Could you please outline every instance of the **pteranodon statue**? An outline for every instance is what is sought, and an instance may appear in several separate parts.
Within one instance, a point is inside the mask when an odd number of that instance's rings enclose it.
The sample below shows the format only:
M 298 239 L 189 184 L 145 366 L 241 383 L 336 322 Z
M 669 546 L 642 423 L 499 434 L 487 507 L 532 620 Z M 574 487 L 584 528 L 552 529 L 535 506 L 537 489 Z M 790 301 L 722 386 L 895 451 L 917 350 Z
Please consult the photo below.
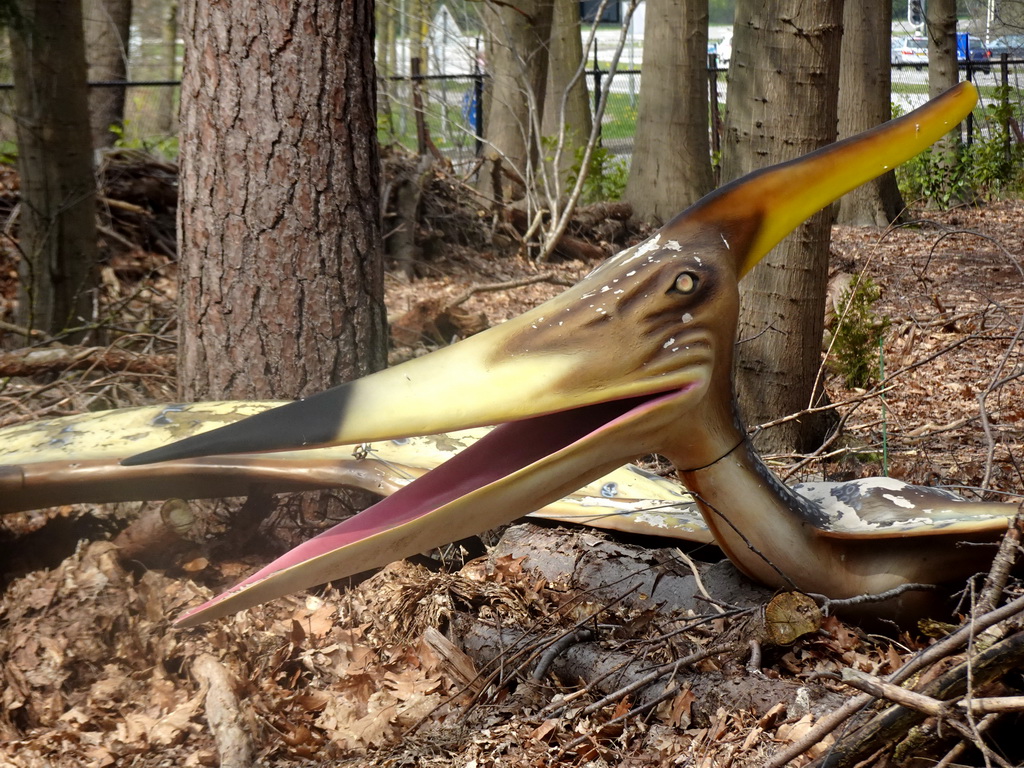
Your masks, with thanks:
M 800 222 L 851 189 L 917 154 L 958 124 L 977 102 L 974 86 L 964 84 L 895 121 L 796 160 L 751 174 L 708 195 L 640 244 L 615 255 L 564 294 L 519 317 L 437 352 L 316 395 L 128 458 L 123 462 L 132 471 L 159 462 L 219 461 L 230 455 L 290 452 L 498 425 L 445 463 L 400 488 L 383 501 L 292 550 L 227 592 L 182 616 L 178 626 L 191 626 L 296 590 L 353 574 L 481 531 L 540 508 L 605 475 L 636 456 L 659 452 L 671 460 L 695 498 L 713 538 L 743 572 L 769 585 L 823 593 L 836 598 L 881 591 L 909 582 L 949 581 L 979 570 L 978 549 L 955 547 L 957 540 L 994 540 L 1014 511 L 1012 505 L 970 502 L 940 490 L 905 485 L 885 478 L 841 484 L 815 484 L 799 493 L 778 482 L 753 451 L 736 414 L 731 378 L 739 279 Z
M 131 407 L 28 422 L 0 430 L 0 514 L 80 502 L 94 503 L 243 496 L 340 487 L 357 488 L 388 496 L 434 468 L 489 432 L 487 427 L 434 435 L 294 451 L 210 456 L 129 467 L 120 464 L 127 455 L 159 446 L 284 405 L 288 401 L 215 401 L 211 402 Z M 530 514 L 534 517 L 642 534 L 668 536 L 706 544 L 714 541 L 690 495 L 676 482 L 628 464 Z

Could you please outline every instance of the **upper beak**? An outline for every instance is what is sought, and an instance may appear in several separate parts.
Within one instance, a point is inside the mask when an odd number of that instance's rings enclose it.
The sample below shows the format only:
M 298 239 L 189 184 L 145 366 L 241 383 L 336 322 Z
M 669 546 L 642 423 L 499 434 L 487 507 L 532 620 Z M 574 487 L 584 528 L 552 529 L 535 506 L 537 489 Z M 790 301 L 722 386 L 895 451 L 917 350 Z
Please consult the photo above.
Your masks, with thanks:
M 517 318 L 450 347 L 328 391 L 128 459 L 126 465 L 227 453 L 273 451 L 419 435 L 498 423 L 503 425 L 446 463 L 376 505 L 294 549 L 225 594 L 185 614 L 177 623 L 187 627 L 305 587 L 366 570 L 515 519 L 589 482 L 635 456 L 658 451 L 693 409 L 716 399 L 732 400 L 728 371 L 735 326 L 737 280 L 804 218 L 863 182 L 908 159 L 949 131 L 975 104 L 976 90 L 965 83 L 903 118 L 800 159 L 753 174 L 712 193 L 641 244 L 615 256 L 566 293 Z

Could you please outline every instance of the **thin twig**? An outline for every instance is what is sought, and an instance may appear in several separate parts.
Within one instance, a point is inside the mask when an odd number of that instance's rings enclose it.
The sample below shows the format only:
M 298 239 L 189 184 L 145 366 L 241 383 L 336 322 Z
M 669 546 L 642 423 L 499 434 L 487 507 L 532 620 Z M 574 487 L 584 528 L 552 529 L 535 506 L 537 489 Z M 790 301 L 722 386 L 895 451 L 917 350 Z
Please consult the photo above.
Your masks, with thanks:
M 822 594 L 806 593 L 822 606 L 822 610 L 827 614 L 831 614 L 834 610 L 859 605 L 881 602 L 895 598 L 909 591 L 933 591 L 938 587 L 934 584 L 912 583 L 906 583 L 879 593 L 863 594 L 841 599 L 832 599 Z
M 454 307 L 460 305 L 478 293 L 504 290 L 516 288 L 538 283 L 546 282 L 564 286 L 571 286 L 574 282 L 563 276 L 553 272 L 544 272 L 536 275 L 494 283 L 478 284 L 472 286 L 449 303 L 447 307 Z

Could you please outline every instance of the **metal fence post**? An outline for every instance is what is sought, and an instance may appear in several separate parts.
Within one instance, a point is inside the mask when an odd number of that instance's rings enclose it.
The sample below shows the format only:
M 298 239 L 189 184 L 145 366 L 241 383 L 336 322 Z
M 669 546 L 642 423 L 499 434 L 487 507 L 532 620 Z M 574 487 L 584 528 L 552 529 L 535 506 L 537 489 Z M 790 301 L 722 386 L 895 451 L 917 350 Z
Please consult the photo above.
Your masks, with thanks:
M 1000 64 L 999 68 L 1000 78 L 1000 90 L 1001 102 L 1000 119 L 1002 123 L 1002 127 L 1004 146 L 1004 156 L 1008 166 L 1012 160 L 1011 135 L 1010 131 L 1009 84 L 1009 66 L 1008 62 L 1009 54 L 1003 51 L 1000 56 Z
M 483 96 L 484 92 L 483 81 L 484 76 L 481 72 L 477 71 L 473 78 L 473 98 L 475 105 L 475 112 L 473 116 L 475 139 L 475 154 L 477 157 L 481 156 L 483 148 L 484 123 L 483 114 Z
M 593 113 L 596 121 L 600 105 L 602 80 L 602 74 L 598 57 L 598 53 L 596 43 L 594 49 L 594 92 Z M 598 144 L 600 144 L 601 138 L 601 123 L 598 121 L 596 133 Z

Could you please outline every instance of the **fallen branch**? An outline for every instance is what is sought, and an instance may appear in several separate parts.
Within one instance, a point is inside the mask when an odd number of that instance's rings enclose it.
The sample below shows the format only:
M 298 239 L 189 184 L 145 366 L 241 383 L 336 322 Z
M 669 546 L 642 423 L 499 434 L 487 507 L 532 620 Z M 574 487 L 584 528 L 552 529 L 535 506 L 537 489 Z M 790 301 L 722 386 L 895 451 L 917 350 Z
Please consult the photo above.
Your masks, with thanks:
M 895 683 L 908 679 L 919 671 L 937 662 L 964 645 L 973 637 L 981 632 L 1021 613 L 1024 609 L 1024 597 L 1020 597 L 999 608 L 975 618 L 967 624 L 920 653 L 887 678 L 886 682 Z M 777 753 L 765 764 L 764 768 L 782 768 L 820 742 L 850 718 L 873 703 L 876 698 L 869 694 L 860 694 L 820 719 L 797 741 Z M 833 768 L 838 764 L 830 763 L 823 764 Z
M 1024 632 L 1017 633 L 964 660 L 934 680 L 917 693 L 926 698 L 944 701 L 962 696 L 968 691 L 968 681 L 976 689 L 1000 677 L 1024 662 Z M 855 765 L 886 744 L 894 744 L 903 739 L 909 730 L 927 717 L 925 713 L 902 704 L 896 704 L 878 713 L 855 732 L 837 742 L 829 752 L 810 764 L 813 768 L 842 768 Z
M 949 712 L 949 704 L 888 682 L 878 677 L 854 668 L 843 668 L 841 678 L 843 682 L 878 699 L 886 699 L 890 701 L 918 711 L 928 716 L 937 717 L 945 717 Z
M 545 272 L 539 274 L 501 282 L 474 285 L 448 303 L 448 307 L 454 307 L 463 303 L 478 293 L 506 290 L 544 282 L 570 287 L 575 283 L 571 280 L 554 272 Z
M 720 671 L 697 671 L 690 667 L 699 661 L 719 655 L 741 652 L 746 648 L 745 642 L 699 650 L 686 657 L 654 666 L 643 654 L 612 650 L 603 642 L 580 642 L 565 649 L 551 661 L 550 673 L 562 680 L 577 681 L 600 698 L 582 709 L 580 714 L 587 715 L 614 704 L 628 697 L 641 707 L 649 706 L 665 693 L 659 682 L 669 679 L 680 687 L 688 687 L 694 692 L 695 700 L 692 713 L 695 722 L 708 722 L 720 708 L 748 710 L 759 717 L 782 701 L 792 714 L 810 711 L 820 716 L 836 708 L 843 700 L 843 695 L 820 688 L 810 688 L 797 682 L 754 675 L 743 677 Z M 510 647 L 534 646 L 545 641 L 540 638 L 525 638 L 520 630 L 496 627 L 464 616 L 454 624 L 458 642 L 473 659 L 479 669 L 495 664 L 500 654 Z M 563 701 L 555 701 L 543 709 L 546 717 L 559 717 Z
M 597 261 L 605 259 L 607 255 L 601 248 L 562 231 L 555 235 L 556 239 L 551 251 L 570 259 L 585 261 Z M 522 234 L 530 229 L 530 222 L 526 213 L 516 208 L 509 208 L 507 212 L 508 219 L 514 228 Z M 541 261 L 548 261 L 547 257 Z
M 217 747 L 220 768 L 250 768 L 253 764 L 253 746 L 238 699 L 234 692 L 231 677 L 221 662 L 211 655 L 205 653 L 198 656 L 192 665 L 192 672 L 201 685 L 207 688 L 205 699 L 205 714 Z
M 38 329 L 32 329 L 4 321 L 0 320 L 0 331 L 14 333 L 26 337 L 34 337 L 38 339 L 47 339 L 48 337 L 46 333 Z
M 1002 540 L 984 584 L 976 610 L 981 613 L 989 612 L 998 605 L 1008 581 L 1010 573 L 1016 562 L 1020 548 L 1022 532 L 1024 528 L 1024 502 L 1022 502 L 1015 517 L 1010 521 L 1007 531 Z
M 26 349 L 0 354 L 0 377 L 23 377 L 96 367 L 105 370 L 141 374 L 157 374 L 164 375 L 173 373 L 176 366 L 175 355 L 140 354 L 115 347 L 61 347 Z

